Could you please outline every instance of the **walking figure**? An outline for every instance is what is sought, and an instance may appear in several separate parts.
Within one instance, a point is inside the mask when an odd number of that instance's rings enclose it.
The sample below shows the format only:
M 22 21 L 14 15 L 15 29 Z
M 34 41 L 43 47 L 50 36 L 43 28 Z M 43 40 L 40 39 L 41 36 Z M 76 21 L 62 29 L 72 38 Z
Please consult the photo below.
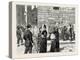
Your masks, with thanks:
M 17 43 L 19 47 L 20 45 L 20 40 L 21 42 L 21 46 L 23 44 L 22 33 L 20 26 L 17 26 L 17 32 L 16 30 L 17 36 Z
M 31 53 L 32 53 L 33 41 L 32 36 L 32 32 L 30 31 L 31 29 L 31 25 L 27 25 L 27 28 L 24 33 L 24 37 L 23 37 L 25 41 L 25 52 L 23 53 L 27 54 L 28 52 Z

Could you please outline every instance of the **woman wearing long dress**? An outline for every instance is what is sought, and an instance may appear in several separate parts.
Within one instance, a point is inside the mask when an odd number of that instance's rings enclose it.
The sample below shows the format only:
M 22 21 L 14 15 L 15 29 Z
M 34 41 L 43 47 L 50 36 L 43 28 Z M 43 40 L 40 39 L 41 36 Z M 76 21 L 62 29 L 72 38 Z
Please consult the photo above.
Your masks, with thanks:
M 44 30 L 42 32 L 42 40 L 40 44 L 40 53 L 46 53 L 47 51 L 47 36 L 46 25 L 44 25 Z
M 55 37 L 56 38 L 52 39 L 51 47 L 50 51 L 53 52 L 59 52 L 60 51 L 59 46 L 59 35 L 58 28 L 55 28 L 53 33 Z

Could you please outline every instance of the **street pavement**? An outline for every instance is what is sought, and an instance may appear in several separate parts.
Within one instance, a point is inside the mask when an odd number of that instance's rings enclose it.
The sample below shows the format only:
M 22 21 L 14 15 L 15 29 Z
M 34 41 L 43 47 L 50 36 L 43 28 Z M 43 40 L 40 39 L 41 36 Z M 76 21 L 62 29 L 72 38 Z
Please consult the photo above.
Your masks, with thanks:
M 60 52 L 74 52 L 75 50 L 75 41 L 65 40 L 67 41 L 60 40 Z M 20 54 L 24 54 L 25 48 L 25 46 L 23 45 L 19 45 L 21 46 L 17 47 L 17 53 Z M 47 52 L 51 51 L 50 50 L 51 45 L 51 41 L 48 40 L 47 43 Z M 37 53 L 37 49 L 35 48 L 38 47 L 34 44 L 32 49 L 32 53 Z

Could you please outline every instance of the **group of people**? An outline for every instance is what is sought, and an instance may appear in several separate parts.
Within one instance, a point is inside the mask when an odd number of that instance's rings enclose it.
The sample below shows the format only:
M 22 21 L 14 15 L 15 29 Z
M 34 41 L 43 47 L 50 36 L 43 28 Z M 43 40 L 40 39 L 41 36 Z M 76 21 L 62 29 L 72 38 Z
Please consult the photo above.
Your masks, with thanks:
M 62 34 L 62 38 L 64 41 L 68 40 L 72 41 L 76 39 L 75 38 L 74 26 L 70 24 L 67 28 L 67 26 L 63 26 L 61 33 L 62 33 L 61 36 Z
M 25 28 L 21 26 L 17 26 L 17 44 L 18 44 L 18 48 L 20 46 L 20 41 L 21 41 L 21 45 L 25 45 L 25 52 L 24 53 L 27 54 L 27 53 L 32 53 L 32 49 L 34 47 L 34 44 L 36 46 L 36 51 L 37 51 L 37 53 L 46 53 L 47 52 L 47 40 L 48 40 L 48 31 L 47 31 L 47 28 L 45 24 L 43 25 L 43 27 L 39 27 L 39 30 L 38 31 L 35 29 L 36 31 L 35 31 L 35 34 L 38 32 L 37 36 L 33 36 L 33 34 L 31 30 L 32 30 L 31 28 L 33 27 L 29 24 Z M 50 51 L 49 52 L 59 52 L 60 51 L 60 47 L 59 46 L 60 44 L 59 44 L 60 32 L 59 32 L 59 29 L 57 27 L 53 28 L 53 31 L 50 33 L 49 37 L 50 37 L 50 40 L 51 40 L 51 47 L 50 47 Z M 64 34 L 62 35 L 63 36 L 63 40 L 65 40 L 65 36 L 66 36 L 65 33 L 67 29 L 66 29 L 66 26 L 63 27 L 63 30 L 62 30 L 63 32 L 62 33 Z M 72 31 L 73 29 L 72 29 L 72 26 L 70 25 L 69 33 L 70 32 L 70 37 L 72 41 Z M 25 42 L 23 42 L 23 39 Z M 34 39 L 34 37 L 36 38 Z M 35 42 L 36 41 L 36 43 Z M 35 40 L 35 41 L 34 41 Z

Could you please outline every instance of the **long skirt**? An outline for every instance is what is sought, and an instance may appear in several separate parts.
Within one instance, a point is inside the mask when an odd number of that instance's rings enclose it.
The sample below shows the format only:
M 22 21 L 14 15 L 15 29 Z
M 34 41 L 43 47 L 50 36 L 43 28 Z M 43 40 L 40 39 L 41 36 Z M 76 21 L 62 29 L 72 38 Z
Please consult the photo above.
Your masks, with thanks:
M 59 52 L 60 51 L 59 46 L 59 41 L 56 41 L 56 39 L 54 40 L 52 40 L 50 52 Z
M 42 40 L 40 44 L 40 53 L 46 53 L 47 51 L 47 39 L 46 38 L 42 38 Z
M 56 50 L 56 41 L 54 40 L 52 40 L 51 45 L 50 52 L 55 52 Z

